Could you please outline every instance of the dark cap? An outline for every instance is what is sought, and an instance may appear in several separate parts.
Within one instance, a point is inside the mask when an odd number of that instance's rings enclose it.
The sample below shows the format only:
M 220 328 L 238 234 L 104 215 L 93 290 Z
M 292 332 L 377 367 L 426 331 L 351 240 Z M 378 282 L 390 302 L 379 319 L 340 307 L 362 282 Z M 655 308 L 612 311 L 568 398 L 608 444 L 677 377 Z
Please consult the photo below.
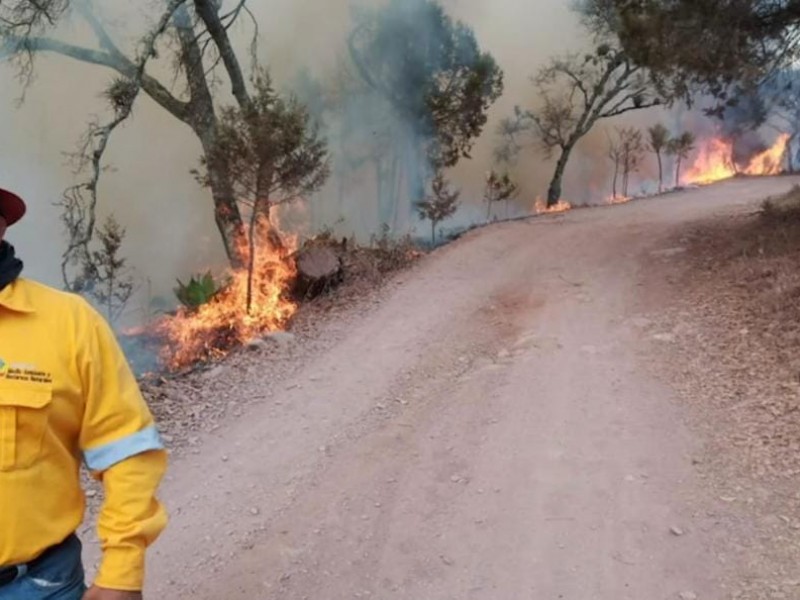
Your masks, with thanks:
M 3 189 L 0 189 L 0 214 L 4 219 L 9 227 L 21 219 L 24 215 L 26 211 L 26 206 L 23 200 L 16 195 Z

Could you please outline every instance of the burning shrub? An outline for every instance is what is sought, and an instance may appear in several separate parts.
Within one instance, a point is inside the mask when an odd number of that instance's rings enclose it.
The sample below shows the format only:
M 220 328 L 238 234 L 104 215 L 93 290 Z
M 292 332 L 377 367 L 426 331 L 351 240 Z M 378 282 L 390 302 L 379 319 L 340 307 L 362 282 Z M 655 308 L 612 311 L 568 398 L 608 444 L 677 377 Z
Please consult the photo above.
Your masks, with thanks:
M 326 140 L 322 139 L 306 108 L 293 97 L 284 99 L 273 87 L 270 75 L 266 70 L 258 69 L 252 79 L 255 94 L 249 107 L 230 107 L 223 109 L 218 134 L 213 149 L 201 159 L 201 170 L 196 174 L 200 182 L 212 189 L 214 165 L 224 164 L 229 172 L 233 189 L 238 203 L 249 213 L 249 228 L 239 236 L 246 238 L 246 244 L 237 243 L 238 254 L 247 270 L 245 308 L 248 315 L 259 309 L 254 306 L 256 259 L 259 250 L 257 242 L 262 242 L 275 250 L 282 245 L 280 236 L 271 224 L 272 208 L 277 205 L 289 203 L 320 190 L 330 173 Z
M 784 165 L 790 139 L 790 135 L 784 133 L 779 135 L 773 145 L 753 155 L 745 163 L 740 163 L 735 160 L 733 142 L 719 137 L 711 139 L 705 142 L 693 164 L 683 179 L 690 184 L 707 184 L 740 175 L 755 176 L 777 175 L 784 171 Z
M 296 304 L 287 297 L 297 272 L 289 249 L 285 243 L 272 243 L 275 233 L 268 221 L 260 220 L 255 228 L 254 233 L 259 241 L 259 250 L 253 257 L 252 278 L 248 269 L 235 269 L 229 275 L 229 282 L 216 292 L 209 301 L 194 308 L 183 307 L 174 315 L 154 324 L 155 333 L 167 341 L 161 356 L 164 365 L 174 370 L 199 362 L 223 356 L 236 346 L 243 344 L 268 332 L 284 329 L 296 310 Z M 239 252 L 249 260 L 247 240 L 241 239 Z M 196 287 L 197 291 L 207 292 L 212 288 L 201 280 Z

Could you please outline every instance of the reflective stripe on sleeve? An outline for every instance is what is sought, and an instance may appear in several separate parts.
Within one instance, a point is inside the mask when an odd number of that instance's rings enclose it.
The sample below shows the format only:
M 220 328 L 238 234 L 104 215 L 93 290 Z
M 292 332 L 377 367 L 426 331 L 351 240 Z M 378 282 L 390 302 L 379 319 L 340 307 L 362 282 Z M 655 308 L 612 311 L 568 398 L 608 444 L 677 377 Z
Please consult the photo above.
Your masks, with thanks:
M 164 449 L 164 446 L 154 425 L 140 431 L 100 447 L 84 451 L 84 457 L 87 467 L 93 471 L 103 471 L 129 458 L 148 451 Z

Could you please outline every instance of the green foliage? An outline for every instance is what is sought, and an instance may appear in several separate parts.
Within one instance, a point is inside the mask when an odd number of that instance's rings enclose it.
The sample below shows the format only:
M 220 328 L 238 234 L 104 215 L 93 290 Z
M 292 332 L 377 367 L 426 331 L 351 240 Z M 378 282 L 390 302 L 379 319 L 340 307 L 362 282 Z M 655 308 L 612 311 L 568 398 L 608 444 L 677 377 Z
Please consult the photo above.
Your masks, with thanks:
M 666 149 L 666 147 L 670 139 L 670 132 L 663 124 L 659 123 L 648 129 L 648 141 L 650 150 L 655 153 L 659 153 Z
M 174 293 L 179 302 L 185 307 L 191 309 L 195 309 L 210 302 L 224 287 L 223 283 L 218 282 L 210 272 L 200 275 L 192 275 L 190 280 L 187 283 L 177 280 L 178 286 L 174 289 Z
M 327 143 L 320 136 L 305 107 L 293 97 L 283 98 L 273 88 L 270 76 L 265 70 L 257 70 L 252 80 L 254 90 L 251 108 L 226 107 L 221 112 L 216 143 L 211 151 L 201 159 L 201 171 L 195 173 L 202 185 L 213 187 L 212 173 L 220 171 L 214 167 L 225 166 L 239 201 L 255 208 L 291 201 L 316 191 L 325 183 L 329 174 Z
M 497 160 L 506 161 L 515 160 L 528 141 L 526 137 L 531 138 L 548 158 L 558 158 L 547 194 L 547 206 L 554 206 L 561 198 L 562 182 L 567 164 L 577 143 L 592 130 L 598 121 L 616 117 L 628 112 L 658 105 L 662 102 L 649 83 L 647 72 L 634 63 L 623 50 L 601 38 L 593 51 L 583 55 L 571 54 L 555 58 L 541 69 L 534 78 L 536 105 L 529 109 L 515 108 L 513 116 L 501 122 L 498 131 L 502 140 L 495 152 Z
M 433 179 L 431 186 L 431 193 L 427 198 L 422 201 L 418 202 L 416 206 L 421 219 L 430 221 L 432 226 L 432 238 L 431 242 L 435 245 L 436 239 L 436 229 L 439 223 L 455 214 L 458 208 L 460 193 L 458 190 L 451 190 L 449 184 L 440 170 Z
M 696 137 L 690 132 L 688 131 L 683 133 L 679 136 L 670 140 L 667 145 L 667 150 L 668 154 L 684 159 L 688 158 L 690 154 L 695 148 Z
M 627 198 L 629 190 L 629 182 L 630 174 L 638 171 L 641 165 L 644 149 L 644 142 L 642 132 L 634 127 L 615 128 L 616 138 L 608 136 L 609 142 L 608 156 L 614 164 L 612 183 L 612 198 L 618 198 L 617 187 L 619 175 L 622 174 L 622 196 Z
M 491 213 L 491 208 L 493 204 L 503 201 L 507 201 L 516 196 L 518 189 L 517 183 L 513 182 L 508 173 L 499 174 L 493 168 L 488 174 L 484 191 L 484 200 L 487 204 L 487 221 Z
M 656 156 L 658 164 L 659 184 L 658 189 L 660 194 L 663 190 L 663 171 L 662 154 L 667 148 L 670 138 L 669 130 L 663 124 L 659 123 L 648 129 L 648 144 L 649 148 Z
M 269 72 L 257 68 L 251 82 L 254 90 L 251 105 L 246 107 L 228 107 L 221 112 L 215 145 L 201 160 L 202 171 L 196 175 L 205 186 L 213 187 L 213 173 L 227 172 L 238 201 L 248 207 L 250 215 L 247 235 L 248 250 L 242 258 L 246 260 L 248 276 L 247 280 L 246 311 L 250 312 L 253 304 L 254 272 L 258 247 L 256 237 L 276 248 L 283 246 L 280 237 L 271 226 L 270 209 L 273 205 L 291 202 L 317 191 L 322 187 L 330 174 L 327 143 L 320 135 L 306 108 L 295 97 L 283 98 L 273 88 Z
M 680 177 L 682 162 L 689 157 L 691 153 L 695 148 L 696 137 L 691 132 L 687 131 L 670 140 L 667 145 L 667 153 L 675 157 L 676 161 L 675 178 L 675 187 L 680 186 Z
M 88 295 L 103 309 L 109 321 L 113 323 L 119 318 L 133 295 L 135 284 L 125 258 L 120 255 L 126 233 L 113 216 L 109 216 L 101 227 L 96 229 L 93 249 L 88 250 L 81 261 L 80 275 L 75 278 L 71 291 Z
M 800 53 L 796 38 L 800 15 L 796 2 L 761 0 L 584 0 L 583 9 L 588 18 L 609 20 L 622 45 L 634 61 L 650 70 L 654 82 L 662 93 L 674 99 L 689 98 L 697 90 L 713 94 L 724 103 L 730 99 L 730 92 L 738 86 L 753 87 L 771 75 L 776 69 L 795 63 Z

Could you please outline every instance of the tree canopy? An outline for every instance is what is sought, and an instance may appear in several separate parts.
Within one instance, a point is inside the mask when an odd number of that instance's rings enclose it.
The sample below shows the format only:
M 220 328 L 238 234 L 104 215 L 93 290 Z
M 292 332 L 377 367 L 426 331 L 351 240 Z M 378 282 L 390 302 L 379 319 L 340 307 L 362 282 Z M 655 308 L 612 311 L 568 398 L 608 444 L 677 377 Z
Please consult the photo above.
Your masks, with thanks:
M 729 100 L 732 87 L 755 87 L 779 69 L 793 63 L 800 55 L 800 2 L 792 0 L 588 0 L 583 3 L 583 13 L 592 16 L 605 14 L 626 52 L 638 64 L 647 68 L 661 93 L 672 98 L 689 98 L 694 90 L 709 93 L 724 101 Z
M 505 120 L 499 128 L 503 141 L 497 152 L 498 159 L 511 160 L 520 150 L 524 141 L 521 136 L 531 134 L 548 157 L 557 155 L 557 162 L 547 195 L 547 206 L 553 206 L 561 200 L 563 178 L 568 161 L 577 143 L 592 130 L 598 121 L 619 116 L 628 112 L 658 105 L 661 99 L 651 91 L 646 71 L 633 62 L 624 51 L 603 40 L 590 54 L 558 57 L 541 69 L 533 81 L 537 91 L 537 105 L 529 109 L 516 108 L 514 117 Z

